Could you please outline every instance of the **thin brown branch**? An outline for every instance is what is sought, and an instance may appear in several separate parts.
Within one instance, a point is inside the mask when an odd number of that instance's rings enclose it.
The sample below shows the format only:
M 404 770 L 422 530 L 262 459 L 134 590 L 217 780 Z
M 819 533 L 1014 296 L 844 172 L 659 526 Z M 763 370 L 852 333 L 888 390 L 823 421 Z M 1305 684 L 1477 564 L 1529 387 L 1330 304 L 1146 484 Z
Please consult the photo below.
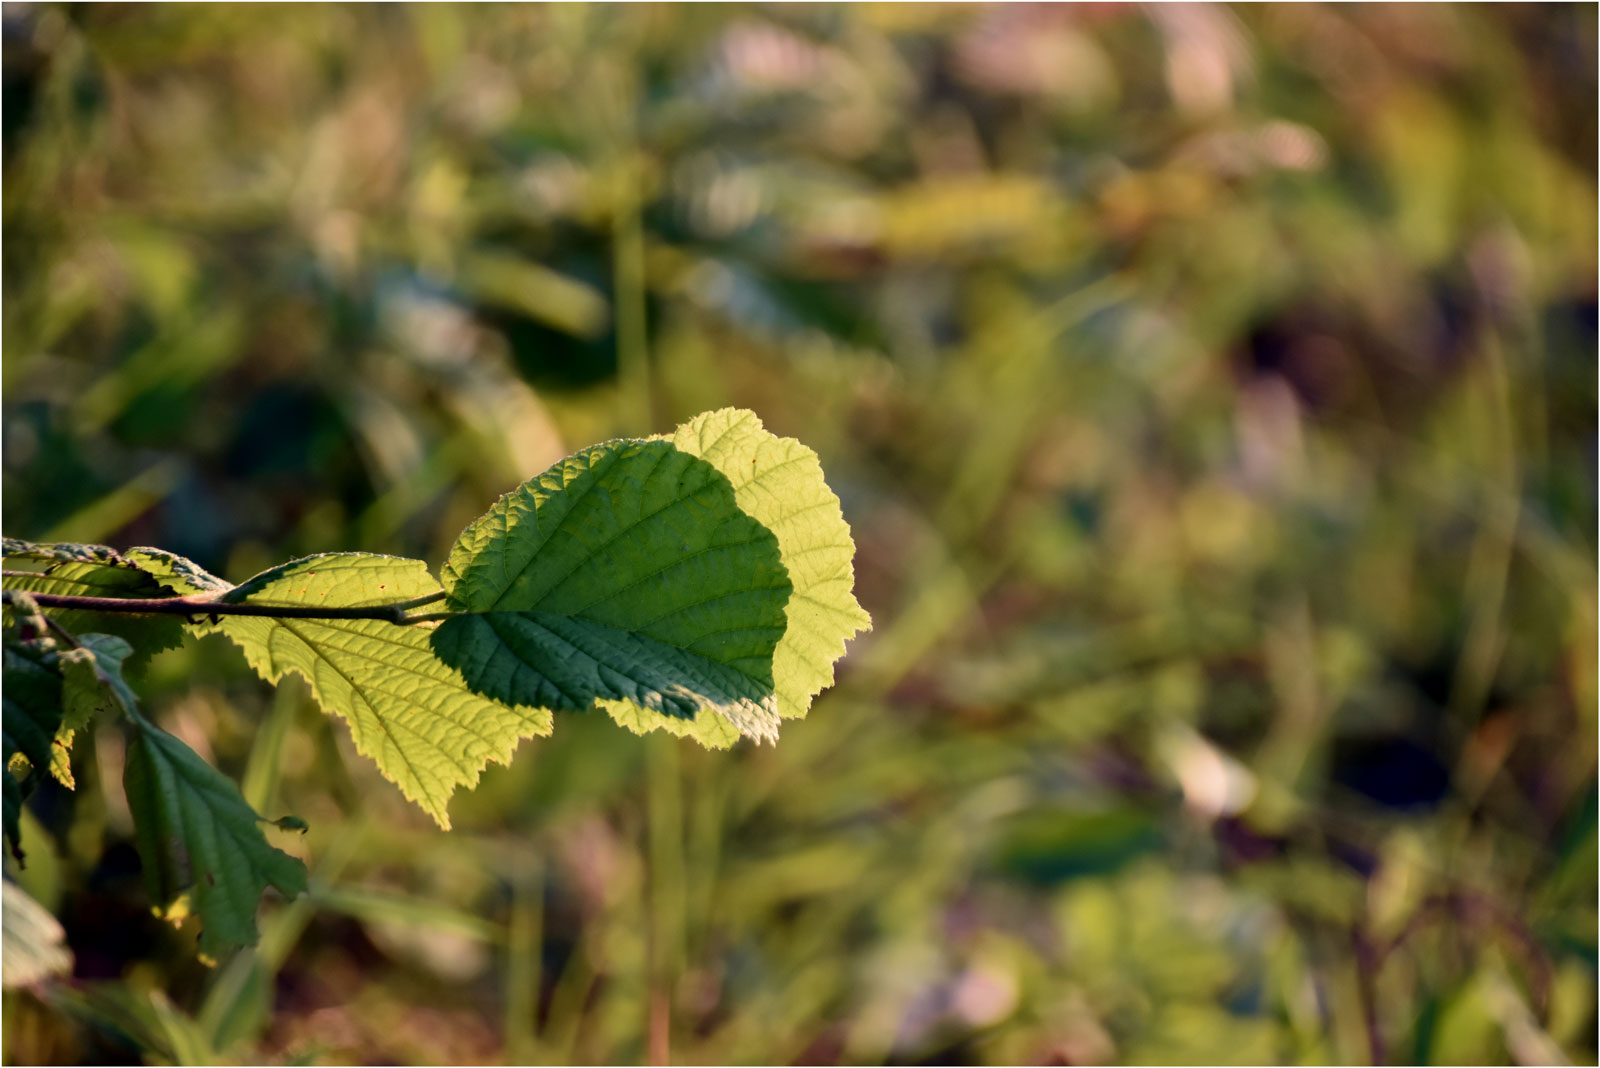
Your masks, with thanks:
M 307 619 L 371 619 L 400 624 L 422 621 L 423 617 L 410 617 L 406 610 L 435 602 L 446 596 L 442 592 L 405 601 L 379 605 L 335 607 L 303 605 L 280 605 L 253 603 L 230 603 L 199 596 L 142 599 L 50 594 L 29 591 L 28 595 L 39 607 L 140 615 L 221 616 L 225 615 Z M 8 590 L 3 592 L 4 603 L 11 603 L 17 591 Z M 440 613 L 432 613 L 426 619 L 440 618 Z

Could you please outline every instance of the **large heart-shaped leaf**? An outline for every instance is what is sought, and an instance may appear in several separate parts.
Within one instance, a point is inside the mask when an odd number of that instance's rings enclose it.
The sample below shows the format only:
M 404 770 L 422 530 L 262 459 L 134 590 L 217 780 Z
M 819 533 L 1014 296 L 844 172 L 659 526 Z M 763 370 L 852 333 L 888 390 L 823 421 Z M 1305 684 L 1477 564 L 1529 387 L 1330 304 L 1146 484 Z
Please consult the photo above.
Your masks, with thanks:
M 570 712 L 604 706 L 633 729 L 663 728 L 717 745 L 728 745 L 741 734 L 775 739 L 778 718 L 771 664 L 791 590 L 774 535 L 738 509 L 730 482 L 715 468 L 666 440 L 614 441 L 579 452 L 499 500 L 491 510 L 464 531 L 442 572 L 450 609 L 466 613 L 441 625 L 433 639 L 439 656 L 460 668 L 475 689 L 508 703 Z
M 804 715 L 814 695 L 828 684 L 845 639 L 870 623 L 853 598 L 853 543 L 814 453 L 797 442 L 772 436 L 749 412 L 726 410 L 700 416 L 669 438 L 610 442 L 579 453 L 508 494 L 463 533 L 442 572 L 450 607 L 465 614 L 440 626 L 433 646 L 482 692 L 512 703 L 579 712 L 598 705 L 633 730 L 666 729 L 714 745 L 728 745 L 740 735 L 775 739 L 779 719 Z

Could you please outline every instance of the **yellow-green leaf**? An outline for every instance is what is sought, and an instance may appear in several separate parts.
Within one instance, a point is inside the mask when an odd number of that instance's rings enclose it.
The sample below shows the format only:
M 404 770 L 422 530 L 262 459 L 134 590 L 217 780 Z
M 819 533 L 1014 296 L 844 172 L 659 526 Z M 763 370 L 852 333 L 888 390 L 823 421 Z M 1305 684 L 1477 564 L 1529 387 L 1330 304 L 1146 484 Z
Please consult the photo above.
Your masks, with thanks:
M 292 672 L 306 678 L 320 707 L 345 719 L 357 748 L 443 827 L 448 828 L 447 802 L 457 786 L 474 786 L 488 761 L 508 762 L 520 739 L 550 733 L 550 714 L 539 709 L 515 709 L 471 692 L 460 672 L 432 654 L 427 625 L 403 625 L 375 619 L 291 619 L 287 618 L 222 616 L 217 627 L 240 646 L 252 667 L 271 683 Z M 356 607 L 395 603 L 440 593 L 439 585 L 421 561 L 378 555 L 348 553 L 313 556 L 269 570 L 232 589 L 223 597 L 227 602 L 291 606 Z

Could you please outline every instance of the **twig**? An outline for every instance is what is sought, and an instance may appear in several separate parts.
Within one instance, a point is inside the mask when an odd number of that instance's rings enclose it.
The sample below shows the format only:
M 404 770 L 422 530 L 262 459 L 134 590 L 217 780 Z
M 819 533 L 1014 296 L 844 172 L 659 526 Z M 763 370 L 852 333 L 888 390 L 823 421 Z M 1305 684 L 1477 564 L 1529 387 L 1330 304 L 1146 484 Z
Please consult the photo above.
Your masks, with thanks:
M 72 634 L 54 620 L 42 614 L 38 617 L 43 620 L 47 628 L 52 631 L 72 649 L 82 648 L 82 643 Z
M 437 602 L 446 596 L 441 592 L 405 601 L 379 605 L 335 607 L 249 603 L 233 603 L 195 596 L 141 599 L 52 594 L 28 592 L 28 596 L 41 608 L 75 609 L 101 612 L 146 615 L 217 616 L 227 615 L 284 618 L 319 619 L 370 619 L 402 624 L 445 618 L 449 613 L 431 613 L 424 616 L 409 616 L 406 610 Z M 5 590 L 3 594 L 4 603 L 11 604 L 19 591 Z

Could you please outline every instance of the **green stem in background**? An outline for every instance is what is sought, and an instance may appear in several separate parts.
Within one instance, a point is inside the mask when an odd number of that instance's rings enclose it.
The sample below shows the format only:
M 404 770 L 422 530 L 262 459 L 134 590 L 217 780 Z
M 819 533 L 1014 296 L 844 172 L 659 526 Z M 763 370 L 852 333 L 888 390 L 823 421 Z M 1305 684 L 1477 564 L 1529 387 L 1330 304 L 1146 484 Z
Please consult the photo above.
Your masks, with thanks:
M 1482 372 L 1480 408 L 1485 428 L 1481 478 L 1484 496 L 1493 496 L 1511 503 L 1506 509 L 1484 509 L 1482 524 L 1473 542 L 1464 579 L 1469 624 L 1450 690 L 1449 709 L 1453 717 L 1464 717 L 1461 722 L 1475 721 L 1481 716 L 1492 690 L 1508 636 L 1502 620 L 1521 515 L 1522 480 L 1519 465 L 1513 380 L 1500 339 L 1490 332 L 1482 340 Z
M 284 618 L 329 619 L 372 619 L 402 624 L 430 621 L 447 617 L 451 613 L 408 614 L 407 610 L 437 602 L 445 597 L 443 591 L 406 601 L 378 605 L 347 607 L 229 603 L 202 597 L 181 597 L 142 599 L 27 593 L 28 597 L 41 608 L 55 608 L 146 615 L 217 616 L 229 615 Z M 11 604 L 17 599 L 18 591 L 5 590 L 2 594 L 4 603 Z
M 646 758 L 646 778 L 649 801 L 645 850 L 648 860 L 648 917 L 647 949 L 649 976 L 647 1050 L 651 1065 L 671 1064 L 671 997 L 683 970 L 685 955 L 685 871 L 682 784 L 678 748 L 669 738 L 651 738 Z
M 613 237 L 613 273 L 616 337 L 622 408 L 628 434 L 646 435 L 652 431 L 654 422 L 647 343 L 644 234 L 640 214 L 640 162 L 635 154 L 626 152 L 616 165 L 614 184 Z
M 512 897 L 505 940 L 504 1003 L 503 1032 L 508 1063 L 533 1063 L 538 1052 L 537 1021 L 542 981 L 542 963 L 540 957 L 544 927 L 542 866 L 536 856 L 531 855 L 517 865 L 512 876 Z

